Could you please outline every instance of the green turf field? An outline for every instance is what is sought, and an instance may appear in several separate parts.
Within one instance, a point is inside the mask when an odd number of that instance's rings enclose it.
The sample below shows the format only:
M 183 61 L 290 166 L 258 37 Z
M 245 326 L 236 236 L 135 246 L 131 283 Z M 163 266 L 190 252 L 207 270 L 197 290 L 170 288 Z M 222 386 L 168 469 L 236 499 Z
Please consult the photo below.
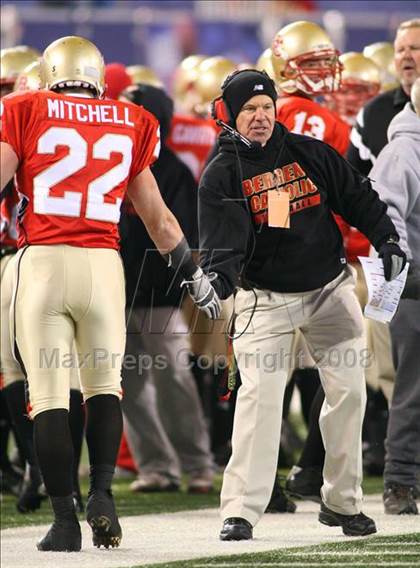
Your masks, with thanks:
M 170 563 L 142 566 L 142 568 L 192 568 L 221 567 L 225 568 L 258 567 L 331 567 L 356 568 L 393 567 L 418 568 L 420 564 L 420 533 L 390 537 L 371 537 L 363 539 L 353 539 L 349 542 L 297 548 L 292 548 L 253 554 L 247 554 L 190 560 Z

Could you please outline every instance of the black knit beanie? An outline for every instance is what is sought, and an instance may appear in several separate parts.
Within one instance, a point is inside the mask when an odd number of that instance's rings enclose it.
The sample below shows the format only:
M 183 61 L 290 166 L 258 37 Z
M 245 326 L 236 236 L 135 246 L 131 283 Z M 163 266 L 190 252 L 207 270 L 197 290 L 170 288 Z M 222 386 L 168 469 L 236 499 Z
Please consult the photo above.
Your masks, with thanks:
M 235 75 L 231 79 L 223 90 L 223 99 L 228 108 L 232 117 L 231 123 L 235 124 L 238 115 L 243 105 L 254 96 L 259 95 L 266 95 L 270 97 L 275 105 L 277 98 L 278 98 L 274 83 L 270 78 L 267 73 L 251 69 L 239 72 Z

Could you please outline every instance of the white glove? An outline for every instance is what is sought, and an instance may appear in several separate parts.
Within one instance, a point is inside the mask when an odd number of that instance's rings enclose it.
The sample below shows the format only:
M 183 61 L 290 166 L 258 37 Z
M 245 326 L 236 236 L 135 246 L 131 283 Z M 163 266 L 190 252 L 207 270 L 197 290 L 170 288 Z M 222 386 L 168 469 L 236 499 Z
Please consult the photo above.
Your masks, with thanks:
M 221 305 L 220 300 L 214 288 L 211 283 L 211 281 L 218 277 L 215 273 L 205 274 L 199 266 L 190 280 L 184 280 L 181 284 L 181 286 L 186 285 L 189 293 L 193 301 L 198 308 L 206 313 L 207 317 L 211 319 L 217 319 L 221 312 Z

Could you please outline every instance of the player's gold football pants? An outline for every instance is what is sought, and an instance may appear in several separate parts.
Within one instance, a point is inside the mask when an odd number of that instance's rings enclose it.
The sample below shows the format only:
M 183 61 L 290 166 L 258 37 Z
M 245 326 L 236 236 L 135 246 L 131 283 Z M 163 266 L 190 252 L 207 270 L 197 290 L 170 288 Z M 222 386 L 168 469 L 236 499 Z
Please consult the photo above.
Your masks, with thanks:
M 62 245 L 30 246 L 18 252 L 15 269 L 15 297 L 12 305 L 13 315 L 11 322 L 19 353 L 29 383 L 30 413 L 32 417 L 46 410 L 69 407 L 70 377 L 75 368 L 79 369 L 83 396 L 85 400 L 99 394 L 111 394 L 121 397 L 120 374 L 125 345 L 125 297 L 123 267 L 118 252 L 111 249 L 87 248 Z M 74 352 L 73 343 L 76 347 L 77 357 Z

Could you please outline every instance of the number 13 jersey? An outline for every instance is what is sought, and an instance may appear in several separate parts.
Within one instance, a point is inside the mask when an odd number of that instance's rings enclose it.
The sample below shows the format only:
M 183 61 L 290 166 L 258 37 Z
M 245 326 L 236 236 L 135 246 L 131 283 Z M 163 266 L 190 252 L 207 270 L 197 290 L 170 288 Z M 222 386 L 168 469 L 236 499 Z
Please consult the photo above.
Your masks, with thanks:
M 81 247 L 108 248 L 118 249 L 120 207 L 129 183 L 157 158 L 160 146 L 158 121 L 142 107 L 123 102 L 64 95 L 47 91 L 10 94 L 1 100 L 1 141 L 11 145 L 19 160 L 16 178 L 16 186 L 21 198 L 18 215 L 18 247 L 35 244 L 65 244 Z
M 345 122 L 336 114 L 309 98 L 293 95 L 280 98 L 277 102 L 277 114 L 276 119 L 292 132 L 316 138 L 329 144 L 344 157 L 349 144 L 350 126 Z

